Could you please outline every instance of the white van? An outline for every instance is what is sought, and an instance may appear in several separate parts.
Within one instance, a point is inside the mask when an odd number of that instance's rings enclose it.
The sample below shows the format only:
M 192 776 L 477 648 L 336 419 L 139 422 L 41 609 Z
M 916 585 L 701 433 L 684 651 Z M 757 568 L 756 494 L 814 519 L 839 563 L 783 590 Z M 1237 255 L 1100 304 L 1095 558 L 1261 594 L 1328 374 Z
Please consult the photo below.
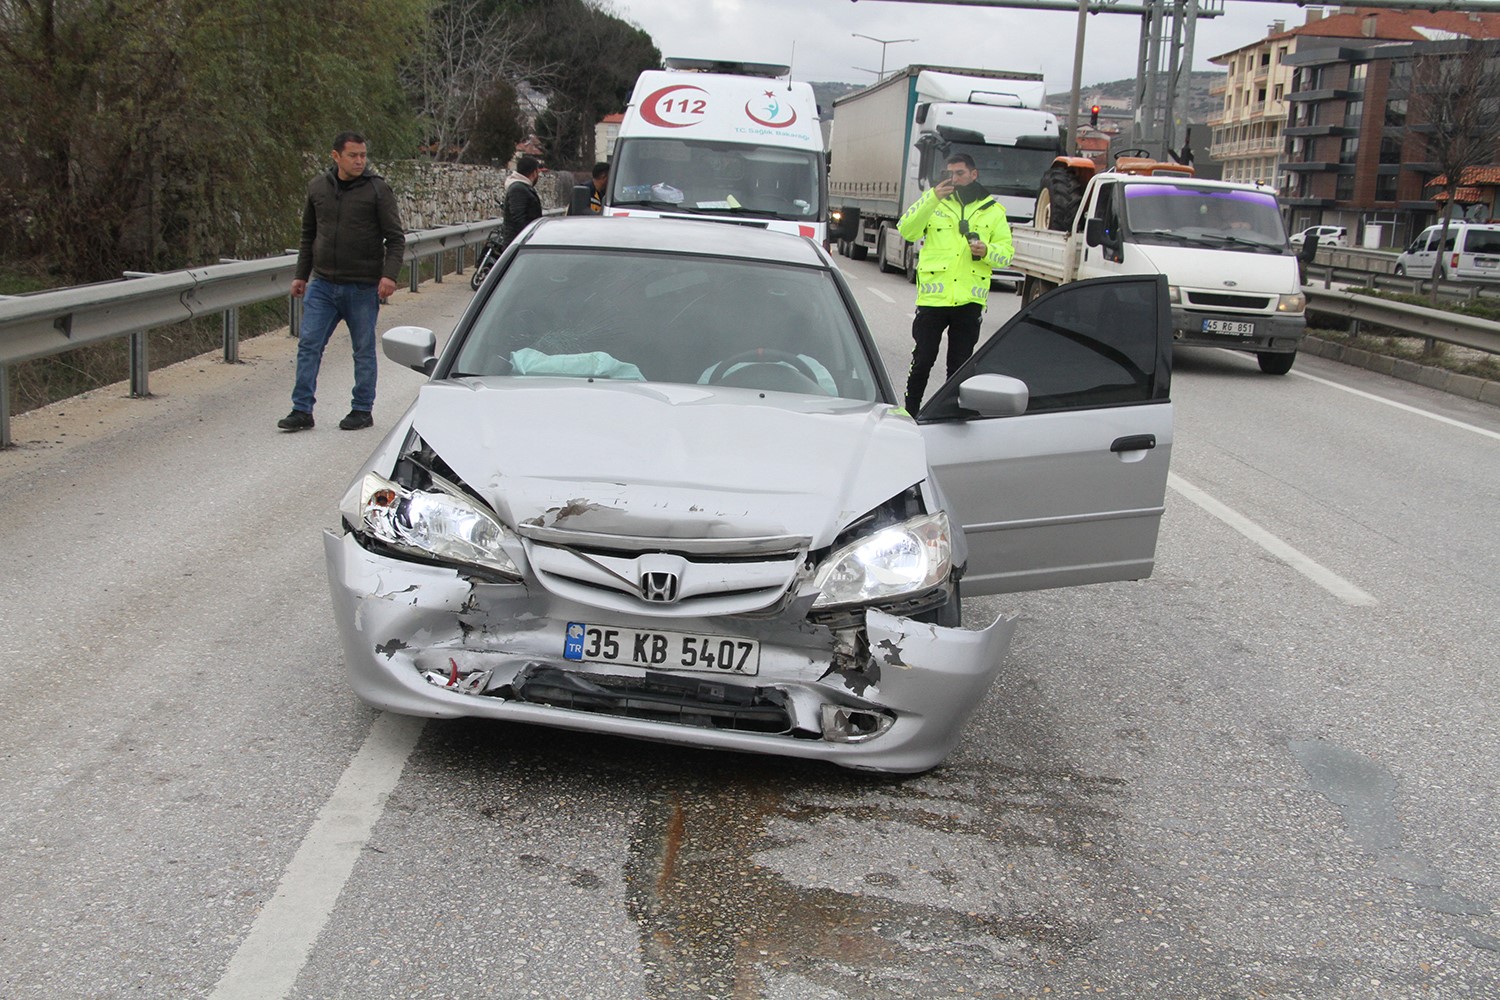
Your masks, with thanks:
M 1425 278 L 1431 275 L 1435 262 L 1440 255 L 1442 259 L 1442 273 L 1445 278 L 1463 280 L 1500 281 L 1500 224 L 1480 224 L 1451 222 L 1445 239 L 1440 224 L 1428 227 L 1397 257 L 1394 274 Z
M 605 216 L 620 215 L 709 218 L 806 236 L 821 245 L 826 239 L 827 201 L 826 156 L 817 105 L 810 84 L 790 81 L 787 66 L 668 58 L 665 69 L 640 74 L 616 139 L 604 209 Z

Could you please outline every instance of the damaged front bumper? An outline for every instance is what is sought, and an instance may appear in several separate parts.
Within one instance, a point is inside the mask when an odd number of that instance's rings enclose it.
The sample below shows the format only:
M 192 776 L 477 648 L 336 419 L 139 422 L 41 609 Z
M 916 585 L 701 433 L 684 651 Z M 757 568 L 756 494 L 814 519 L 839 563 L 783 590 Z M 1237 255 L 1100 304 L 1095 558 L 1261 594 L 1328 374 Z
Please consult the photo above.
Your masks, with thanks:
M 753 675 L 663 670 L 564 659 L 567 623 L 585 621 L 648 629 L 652 623 L 563 600 L 533 585 L 480 582 L 450 569 L 396 559 L 364 549 L 353 536 L 329 531 L 324 540 L 334 610 L 352 688 L 369 705 L 403 714 L 434 717 L 486 717 L 687 745 L 826 760 L 850 768 L 912 773 L 934 767 L 951 751 L 1004 661 L 1015 620 L 1002 617 L 983 630 L 947 629 L 870 609 L 863 626 L 838 629 L 778 617 L 739 616 L 672 621 L 670 629 L 743 637 L 760 643 L 759 671 Z

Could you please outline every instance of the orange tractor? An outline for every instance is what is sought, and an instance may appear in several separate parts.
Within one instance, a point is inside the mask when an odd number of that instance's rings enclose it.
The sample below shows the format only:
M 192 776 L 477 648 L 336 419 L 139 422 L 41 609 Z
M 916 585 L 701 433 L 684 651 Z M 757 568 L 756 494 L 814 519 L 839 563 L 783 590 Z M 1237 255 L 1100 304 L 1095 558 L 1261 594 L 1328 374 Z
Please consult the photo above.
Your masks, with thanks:
M 1036 228 L 1065 231 L 1070 228 L 1077 213 L 1084 190 L 1090 178 L 1101 171 L 1097 162 L 1088 156 L 1058 156 L 1043 176 L 1036 203 L 1033 224 Z M 1111 172 L 1136 175 L 1158 175 L 1173 174 L 1190 177 L 1196 173 L 1190 164 L 1154 159 L 1146 149 L 1126 148 L 1115 153 Z

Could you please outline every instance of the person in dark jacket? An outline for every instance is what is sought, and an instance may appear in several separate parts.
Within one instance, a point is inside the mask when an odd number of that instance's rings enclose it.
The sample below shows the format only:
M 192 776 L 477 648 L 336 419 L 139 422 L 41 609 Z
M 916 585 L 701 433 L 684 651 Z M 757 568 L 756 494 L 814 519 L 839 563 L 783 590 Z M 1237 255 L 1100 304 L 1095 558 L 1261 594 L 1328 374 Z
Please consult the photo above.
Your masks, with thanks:
M 341 319 L 350 331 L 356 376 L 350 412 L 339 422 L 340 429 L 355 430 L 372 426 L 377 368 L 375 328 L 380 303 L 394 293 L 405 250 L 405 237 L 394 195 L 385 180 L 367 168 L 367 142 L 358 132 L 341 132 L 332 143 L 333 166 L 308 184 L 297 264 L 290 294 L 304 299 L 291 413 L 277 423 L 283 431 L 312 429 L 316 384 L 324 349 Z
M 512 242 L 522 229 L 543 215 L 540 198 L 534 186 L 540 171 L 540 162 L 527 154 L 517 160 L 515 176 L 507 186 L 501 202 L 501 240 L 502 250 Z
M 609 175 L 609 164 L 605 162 L 599 162 L 594 165 L 591 172 L 592 188 L 590 198 L 590 211 L 596 214 L 602 214 L 604 205 L 603 198 Z
M 1298 254 L 1301 283 L 1308 283 L 1308 271 L 1315 261 L 1320 241 L 1317 232 L 1307 233 Z

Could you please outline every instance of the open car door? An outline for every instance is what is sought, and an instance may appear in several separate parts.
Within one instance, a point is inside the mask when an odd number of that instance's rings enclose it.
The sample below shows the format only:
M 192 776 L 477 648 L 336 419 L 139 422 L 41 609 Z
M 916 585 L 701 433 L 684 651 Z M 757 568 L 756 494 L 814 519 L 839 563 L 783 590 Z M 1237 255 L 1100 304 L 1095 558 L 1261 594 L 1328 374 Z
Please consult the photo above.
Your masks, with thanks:
M 1164 501 L 1172 439 L 1170 306 L 1165 276 L 1104 277 L 1062 285 L 1024 308 L 991 337 L 917 415 L 932 468 L 953 522 L 962 526 L 968 549 L 963 595 L 973 596 L 1149 577 Z

